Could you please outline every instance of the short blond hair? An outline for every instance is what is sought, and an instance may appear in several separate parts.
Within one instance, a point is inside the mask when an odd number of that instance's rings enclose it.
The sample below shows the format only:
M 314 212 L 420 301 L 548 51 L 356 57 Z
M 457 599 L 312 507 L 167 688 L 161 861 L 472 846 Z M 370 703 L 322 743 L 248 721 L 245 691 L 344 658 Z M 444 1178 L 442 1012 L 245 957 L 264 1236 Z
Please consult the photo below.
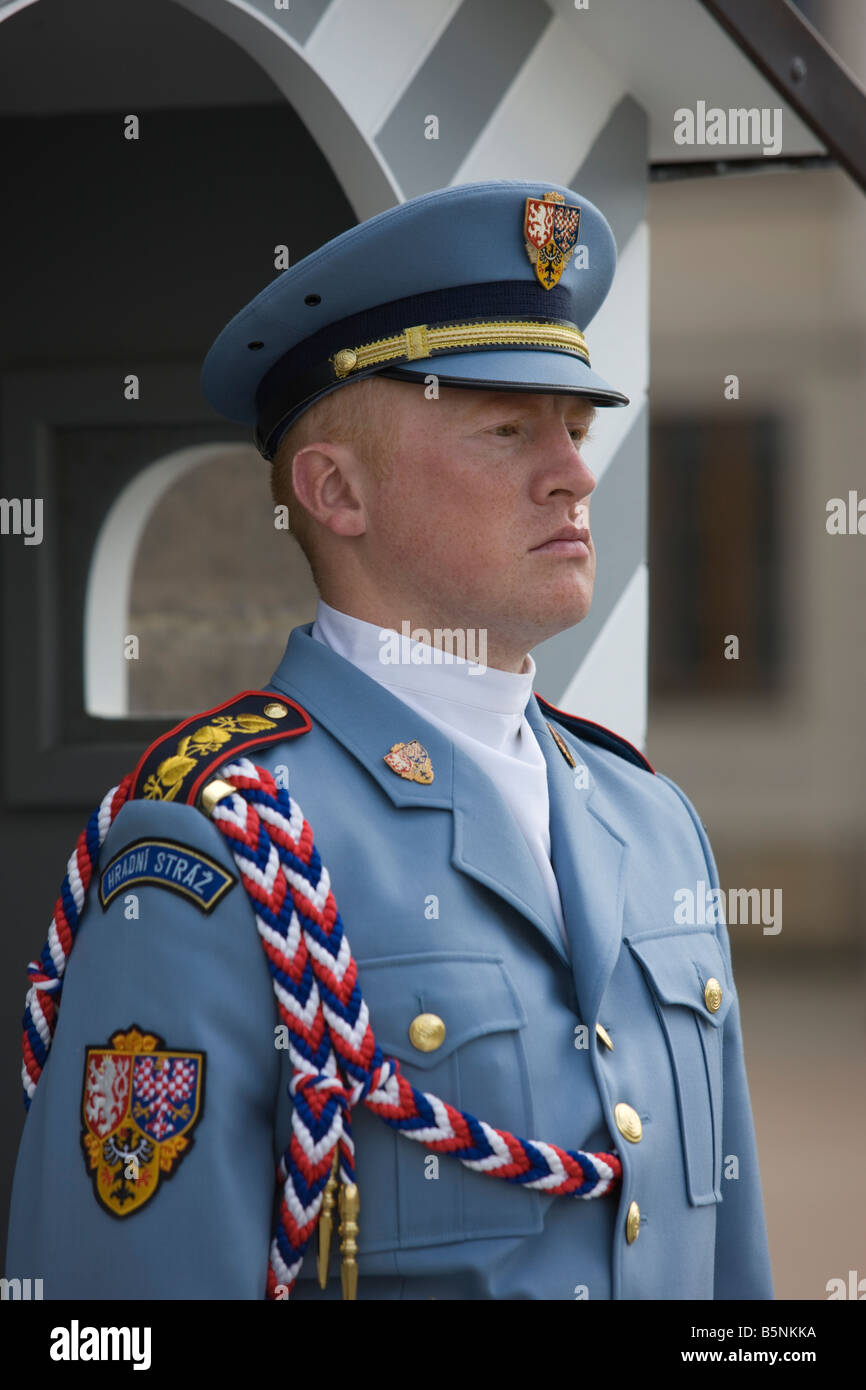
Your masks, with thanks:
M 315 441 L 337 442 L 352 445 L 375 476 L 382 476 L 390 465 L 394 451 L 393 414 L 386 399 L 388 383 L 372 376 L 339 388 L 318 400 L 291 425 L 281 439 L 272 462 L 271 491 L 275 506 L 287 506 L 289 516 L 289 528 L 307 559 L 317 583 L 314 538 L 316 524 L 295 495 L 292 479 L 292 466 L 296 452 Z

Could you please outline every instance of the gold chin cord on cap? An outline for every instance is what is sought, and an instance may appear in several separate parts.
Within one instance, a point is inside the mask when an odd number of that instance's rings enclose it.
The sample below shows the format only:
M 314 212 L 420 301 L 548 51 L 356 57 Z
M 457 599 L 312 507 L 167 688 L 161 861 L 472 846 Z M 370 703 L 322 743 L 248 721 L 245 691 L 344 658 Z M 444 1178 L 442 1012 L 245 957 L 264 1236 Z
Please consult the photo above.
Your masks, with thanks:
M 523 345 L 573 353 L 590 366 L 588 347 L 583 334 L 573 325 L 526 320 L 509 320 L 489 321 L 477 320 L 470 322 L 428 326 L 418 325 L 406 328 L 402 332 L 357 346 L 342 348 L 329 358 L 336 377 L 342 381 L 356 371 L 398 359 L 409 361 L 430 357 L 436 352 L 454 352 L 477 347 L 515 347 Z
M 360 1198 L 357 1183 L 340 1183 L 337 1199 L 340 1223 L 340 1242 L 342 1294 L 344 1300 L 357 1300 L 358 1272 L 357 1265 Z M 339 1181 L 339 1147 L 335 1152 L 331 1172 L 323 1196 L 322 1206 L 318 1227 L 318 1247 L 317 1268 L 319 1287 L 324 1290 L 327 1284 L 335 1200 L 335 1190 Z

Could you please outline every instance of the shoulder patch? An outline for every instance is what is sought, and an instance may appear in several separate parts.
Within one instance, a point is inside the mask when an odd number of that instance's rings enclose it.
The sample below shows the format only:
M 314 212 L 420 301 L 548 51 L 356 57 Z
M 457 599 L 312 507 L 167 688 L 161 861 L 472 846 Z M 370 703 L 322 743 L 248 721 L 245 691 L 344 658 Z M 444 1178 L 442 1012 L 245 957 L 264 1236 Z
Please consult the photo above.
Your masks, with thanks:
M 163 1039 L 132 1024 L 128 1030 L 115 1032 L 107 1044 L 87 1047 L 84 1062 L 81 1145 L 98 1203 L 110 1214 L 121 1219 L 130 1215 L 154 1197 L 161 1180 L 170 1178 L 193 1145 L 192 1133 L 202 1115 L 206 1055 L 203 1051 L 167 1050 Z
M 303 735 L 312 729 L 311 718 L 299 704 L 285 696 L 265 691 L 244 691 L 214 708 L 184 720 L 150 745 L 137 764 L 128 798 L 183 802 L 193 804 L 203 784 L 215 769 L 236 756 L 253 748 Z
M 630 743 L 619 735 L 592 721 L 568 713 L 557 708 L 536 693 L 536 699 L 545 717 L 551 718 L 580 738 L 604 748 L 622 757 L 634 765 L 655 774 L 655 770 L 646 757 Z
M 186 844 L 162 839 L 142 838 L 127 845 L 106 866 L 100 877 L 99 898 L 104 911 L 119 893 L 141 884 L 163 887 L 191 901 L 205 914 L 210 912 L 238 880 L 207 854 Z

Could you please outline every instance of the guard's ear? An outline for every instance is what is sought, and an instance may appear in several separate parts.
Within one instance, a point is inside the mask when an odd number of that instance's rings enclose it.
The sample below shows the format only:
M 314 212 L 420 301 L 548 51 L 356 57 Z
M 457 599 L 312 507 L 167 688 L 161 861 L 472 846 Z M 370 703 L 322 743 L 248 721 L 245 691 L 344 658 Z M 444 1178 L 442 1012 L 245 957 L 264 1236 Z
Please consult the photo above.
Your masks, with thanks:
M 361 484 L 363 473 L 361 462 L 351 445 L 326 441 L 306 445 L 296 453 L 292 465 L 292 484 L 296 499 L 315 520 L 338 536 L 357 536 L 366 532 L 367 520 Z

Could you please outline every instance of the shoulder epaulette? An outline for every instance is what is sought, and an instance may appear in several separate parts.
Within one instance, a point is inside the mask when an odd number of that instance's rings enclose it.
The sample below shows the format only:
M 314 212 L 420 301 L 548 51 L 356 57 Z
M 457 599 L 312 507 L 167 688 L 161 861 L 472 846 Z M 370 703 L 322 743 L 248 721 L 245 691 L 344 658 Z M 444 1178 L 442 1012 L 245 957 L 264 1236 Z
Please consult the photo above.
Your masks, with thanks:
M 210 710 L 195 715 L 176 725 L 148 747 L 135 768 L 129 799 L 136 798 L 194 804 L 202 785 L 217 767 L 251 748 L 300 736 L 312 729 L 312 722 L 305 709 L 287 697 L 265 691 L 244 691 Z
M 568 713 L 557 708 L 536 693 L 536 697 L 543 712 L 581 739 L 598 745 L 620 756 L 635 765 L 649 771 L 655 775 L 655 770 L 646 757 L 628 741 L 619 735 L 592 721 Z

